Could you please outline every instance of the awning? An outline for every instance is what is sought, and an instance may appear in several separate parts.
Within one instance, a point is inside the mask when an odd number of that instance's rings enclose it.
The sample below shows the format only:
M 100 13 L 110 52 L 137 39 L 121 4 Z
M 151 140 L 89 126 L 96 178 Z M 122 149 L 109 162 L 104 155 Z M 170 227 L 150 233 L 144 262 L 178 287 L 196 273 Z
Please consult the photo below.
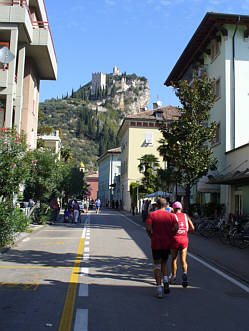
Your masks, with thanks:
M 145 196 L 145 198 L 160 197 L 170 197 L 171 195 L 170 193 L 162 191 L 157 191 L 155 192 L 154 192 Z
M 201 193 L 219 193 L 220 191 L 220 185 L 218 184 L 210 184 L 209 178 L 211 177 L 214 178 L 218 176 L 218 175 L 217 171 L 209 171 L 207 175 L 208 176 L 204 176 L 201 178 L 200 179 L 197 184 L 197 191 Z
M 209 182 L 211 184 L 215 184 L 234 185 L 239 185 L 244 186 L 249 185 L 249 168 L 248 168 L 243 171 L 238 171 L 228 173 L 223 175 L 213 176 L 208 176 Z

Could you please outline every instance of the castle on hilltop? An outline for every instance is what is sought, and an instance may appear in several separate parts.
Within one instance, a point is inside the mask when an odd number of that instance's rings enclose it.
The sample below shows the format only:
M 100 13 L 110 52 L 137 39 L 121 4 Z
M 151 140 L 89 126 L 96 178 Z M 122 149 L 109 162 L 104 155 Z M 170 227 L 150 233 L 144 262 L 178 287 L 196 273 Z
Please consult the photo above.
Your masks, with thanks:
M 98 89 L 105 89 L 106 87 L 106 74 L 102 72 L 97 72 L 99 73 L 92 73 L 92 79 L 91 94 L 94 95 Z M 121 76 L 122 74 L 117 66 L 114 66 L 113 69 L 113 76 Z

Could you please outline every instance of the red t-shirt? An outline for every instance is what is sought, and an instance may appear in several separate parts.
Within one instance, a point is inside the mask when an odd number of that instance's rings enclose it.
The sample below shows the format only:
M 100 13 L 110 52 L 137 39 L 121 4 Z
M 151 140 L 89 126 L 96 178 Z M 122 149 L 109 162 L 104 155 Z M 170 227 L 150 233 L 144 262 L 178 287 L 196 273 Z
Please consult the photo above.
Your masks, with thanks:
M 172 236 L 173 227 L 177 222 L 175 215 L 167 211 L 163 210 L 156 210 L 156 211 L 149 213 L 148 218 L 147 216 L 146 222 L 152 225 L 152 229 L 151 246 L 152 249 L 169 249 L 171 248 Z

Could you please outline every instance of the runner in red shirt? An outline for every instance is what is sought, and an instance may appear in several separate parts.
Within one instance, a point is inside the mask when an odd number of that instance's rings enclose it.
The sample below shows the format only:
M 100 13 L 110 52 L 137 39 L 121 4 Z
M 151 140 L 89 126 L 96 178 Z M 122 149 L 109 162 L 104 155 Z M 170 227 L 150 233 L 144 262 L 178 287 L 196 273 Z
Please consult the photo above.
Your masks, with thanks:
M 178 224 L 178 229 L 177 233 L 173 236 L 171 248 L 172 264 L 172 275 L 170 280 L 171 284 L 174 284 L 176 280 L 177 262 L 178 251 L 180 254 L 180 260 L 182 267 L 183 271 L 182 280 L 182 287 L 188 287 L 187 272 L 188 266 L 186 261 L 188 245 L 188 230 L 194 230 L 194 226 L 192 222 L 188 216 L 182 212 L 182 204 L 177 201 L 173 204 L 173 207 Z
M 166 200 L 162 198 L 157 200 L 157 204 L 158 210 L 150 213 L 149 214 L 146 220 L 146 230 L 148 235 L 151 239 L 152 254 L 154 262 L 154 275 L 156 282 L 157 287 L 156 290 L 156 295 L 159 299 L 163 297 L 163 291 L 162 280 L 163 278 L 164 289 L 164 293 L 169 293 L 168 273 L 167 262 L 170 252 L 172 237 L 178 230 L 178 224 L 175 215 L 165 210 L 166 204 Z

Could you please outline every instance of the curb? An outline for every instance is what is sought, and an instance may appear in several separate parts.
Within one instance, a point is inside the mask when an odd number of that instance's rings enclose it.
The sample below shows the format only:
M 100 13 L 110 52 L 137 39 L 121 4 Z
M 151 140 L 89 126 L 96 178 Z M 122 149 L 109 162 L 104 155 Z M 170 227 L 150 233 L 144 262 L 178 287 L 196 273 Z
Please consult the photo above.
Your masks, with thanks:
M 17 243 L 21 241 L 25 238 L 32 236 L 32 234 L 33 234 L 39 231 L 48 225 L 37 225 L 31 224 L 28 228 L 28 230 L 32 230 L 32 232 L 22 232 L 17 234 L 14 241 L 13 245 L 5 247 L 1 247 L 0 250 L 0 254 L 3 254 L 7 252 L 14 247 Z

